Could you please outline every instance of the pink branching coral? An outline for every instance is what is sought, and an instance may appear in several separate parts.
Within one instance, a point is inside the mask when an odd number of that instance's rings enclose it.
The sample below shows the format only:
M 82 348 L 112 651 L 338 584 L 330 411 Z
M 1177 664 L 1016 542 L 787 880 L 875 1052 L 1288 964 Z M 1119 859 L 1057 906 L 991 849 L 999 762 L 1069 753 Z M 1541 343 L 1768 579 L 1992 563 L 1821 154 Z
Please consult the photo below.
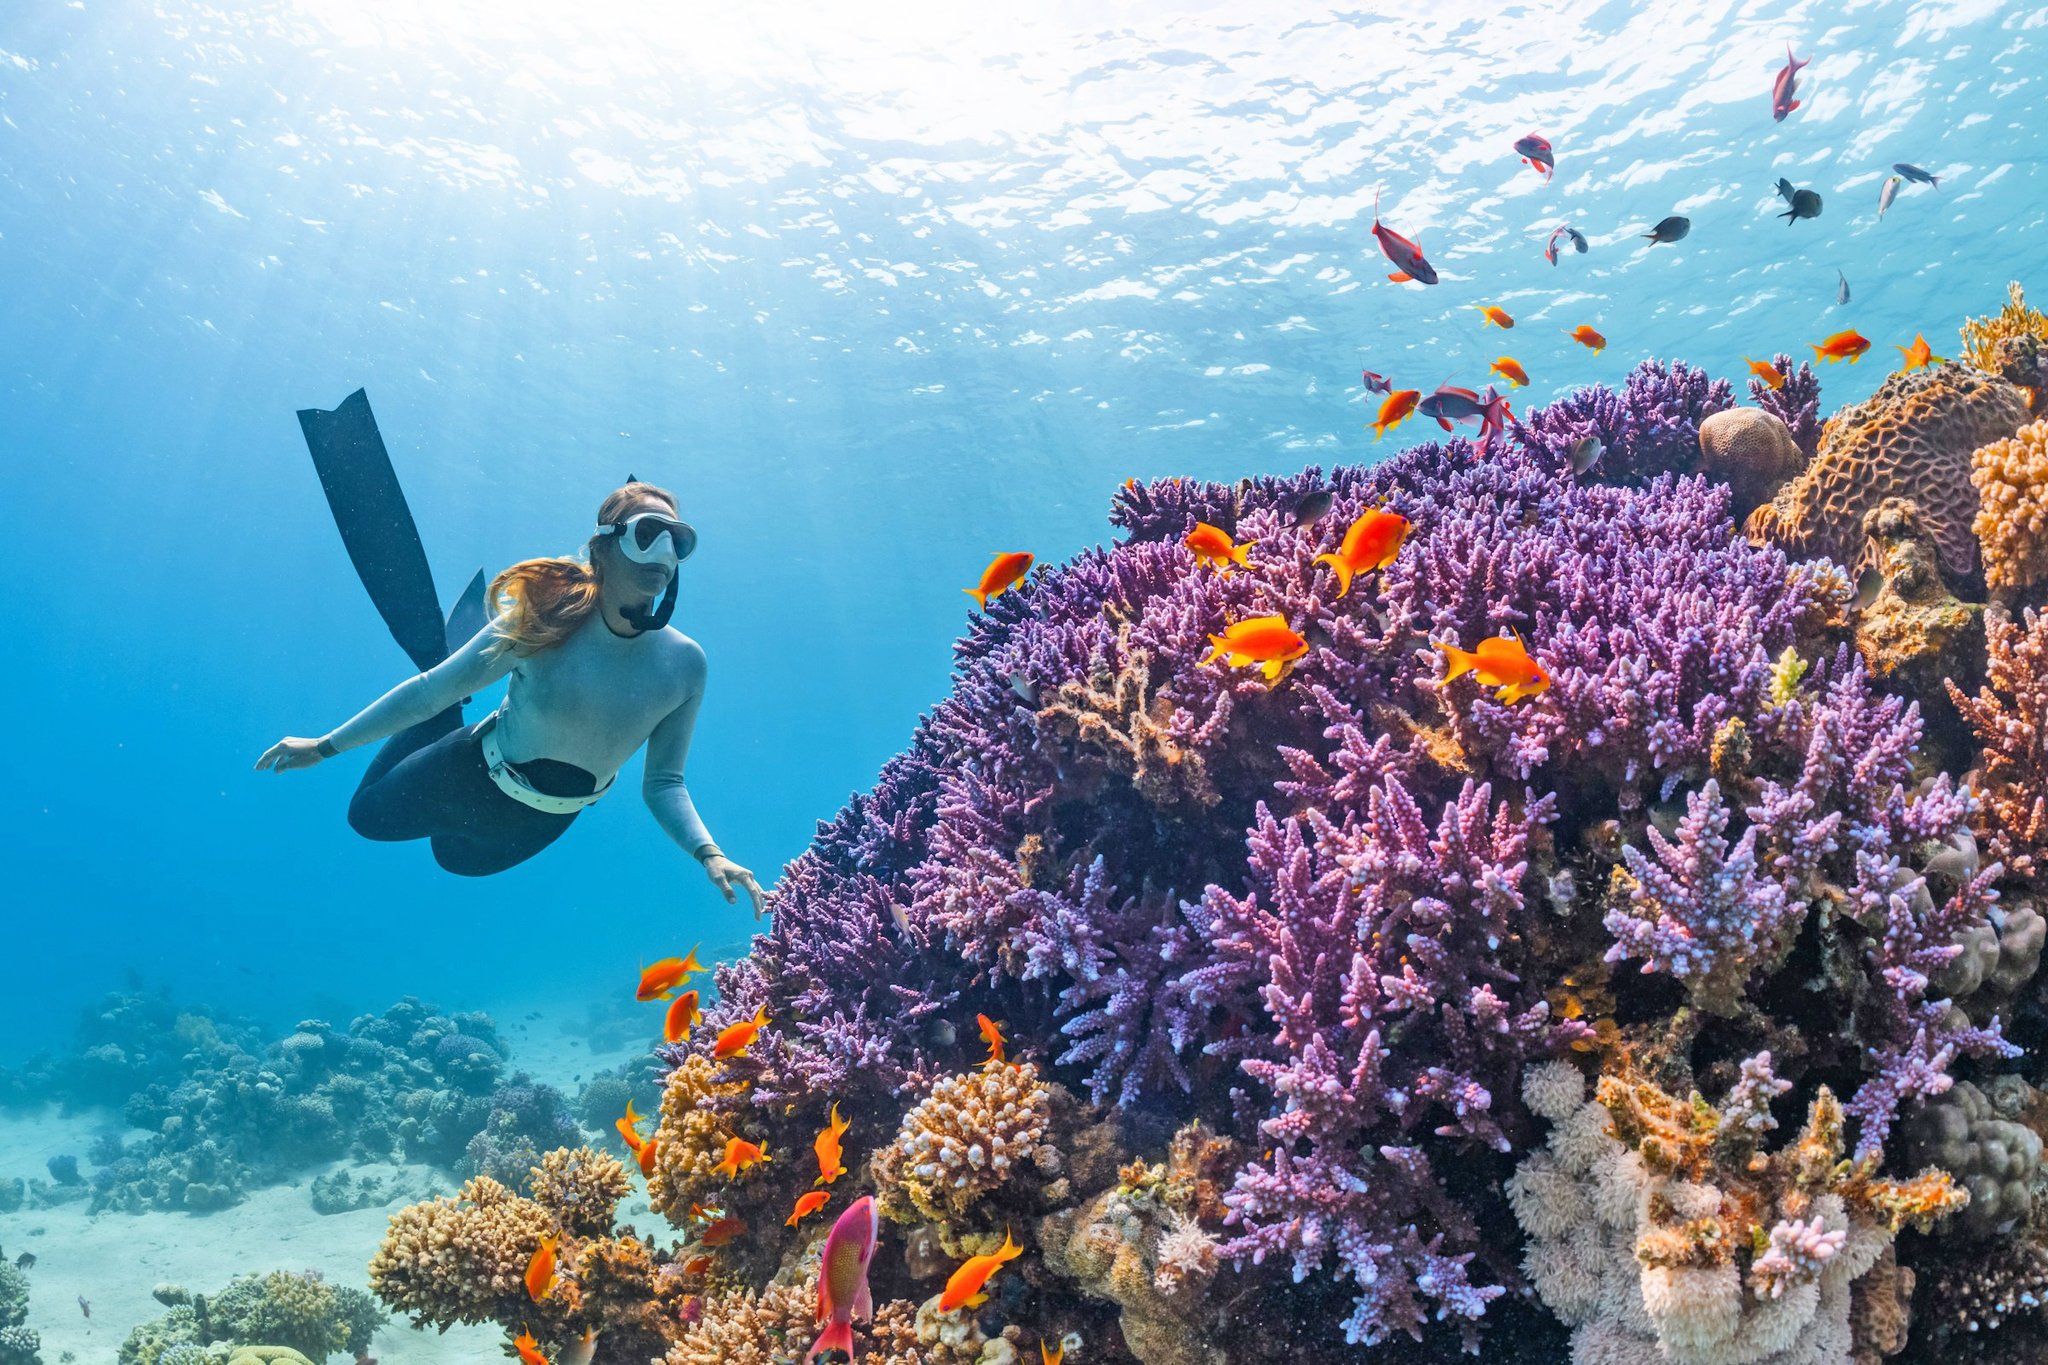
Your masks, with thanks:
M 1945 687 L 1982 747 L 1981 778 L 1984 802 L 1976 827 L 1991 856 L 2002 861 L 2008 874 L 2028 880 L 2041 874 L 2043 853 L 2048 853 L 2048 619 L 2028 609 L 2022 623 L 2008 620 L 1990 622 L 1987 632 L 1987 679 L 1974 698 L 1949 681 Z

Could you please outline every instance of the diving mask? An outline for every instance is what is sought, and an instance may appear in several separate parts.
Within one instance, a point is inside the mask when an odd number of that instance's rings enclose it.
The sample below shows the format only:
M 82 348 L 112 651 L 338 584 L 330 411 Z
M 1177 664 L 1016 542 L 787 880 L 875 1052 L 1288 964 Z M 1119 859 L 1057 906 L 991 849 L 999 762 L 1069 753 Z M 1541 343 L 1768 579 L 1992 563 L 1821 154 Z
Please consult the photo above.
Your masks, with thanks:
M 616 537 L 617 547 L 627 559 L 641 564 L 661 564 L 673 569 L 693 552 L 696 544 L 696 533 L 688 523 L 659 513 L 643 512 L 596 528 L 596 535 Z

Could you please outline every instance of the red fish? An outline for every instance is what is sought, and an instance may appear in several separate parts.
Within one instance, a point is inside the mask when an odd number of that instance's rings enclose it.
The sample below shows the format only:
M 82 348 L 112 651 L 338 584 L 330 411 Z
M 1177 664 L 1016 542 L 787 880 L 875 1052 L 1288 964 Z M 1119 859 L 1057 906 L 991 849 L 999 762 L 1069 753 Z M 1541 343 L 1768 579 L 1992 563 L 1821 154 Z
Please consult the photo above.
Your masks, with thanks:
M 1418 242 L 1411 241 L 1381 224 L 1378 217 L 1379 194 L 1376 189 L 1375 204 L 1375 220 L 1371 231 L 1387 258 L 1398 268 L 1387 277 L 1397 283 L 1414 281 L 1427 285 L 1438 284 L 1438 274 L 1424 257 Z
M 1214 569 L 1223 574 L 1228 574 L 1232 566 L 1248 567 L 1248 550 L 1255 542 L 1234 543 L 1230 534 L 1215 526 L 1205 522 L 1198 522 L 1184 539 L 1183 544 L 1195 557 L 1198 564 Z
M 745 1231 L 746 1226 L 743 1220 L 735 1216 L 723 1216 L 710 1223 L 703 1232 L 700 1241 L 706 1248 L 716 1248 L 724 1246 Z
M 629 1097 L 624 1116 L 615 1121 L 615 1126 L 628 1148 L 637 1154 L 645 1140 L 637 1133 L 637 1126 L 646 1117 L 637 1114 Z
M 1914 371 L 1931 363 L 1945 363 L 1946 358 L 1933 355 L 1929 345 L 1921 334 L 1916 333 L 1915 340 L 1911 347 L 1894 346 L 1902 352 L 1903 361 L 1901 369 L 1902 373 Z
M 1289 663 L 1306 655 L 1309 647 L 1306 640 L 1289 628 L 1283 615 L 1273 614 L 1235 622 L 1221 635 L 1209 634 L 1210 652 L 1199 661 L 1204 665 L 1221 658 L 1230 668 L 1258 664 L 1269 682 L 1277 682 Z
M 1381 405 L 1373 426 L 1376 441 L 1398 426 L 1414 413 L 1421 398 L 1419 390 L 1399 390 L 1388 395 Z
M 552 1290 L 555 1278 L 557 1235 L 550 1234 L 543 1237 L 530 1259 L 524 1275 L 524 1284 L 531 1301 L 539 1302 L 547 1297 Z
M 1554 168 L 1554 157 L 1551 143 L 1539 134 L 1532 132 L 1514 142 L 1513 148 L 1527 164 L 1543 173 L 1547 182 L 1551 179 Z
M 938 1312 L 950 1312 L 965 1305 L 977 1305 L 984 1300 L 983 1287 L 1001 1266 L 1021 1254 L 1021 1247 L 1017 1246 L 1006 1228 L 1004 1241 L 996 1252 L 969 1258 L 949 1279 L 940 1299 Z
M 1745 362 L 1750 371 L 1767 385 L 1771 390 L 1781 390 L 1786 382 L 1786 377 L 1774 364 L 1745 357 Z
M 1478 305 L 1478 310 L 1482 312 L 1487 322 L 1505 329 L 1511 329 L 1515 325 L 1514 320 L 1505 310 L 1497 306 L 1489 305 Z
M 1608 340 L 1590 325 L 1582 324 L 1567 333 L 1574 340 L 1594 351 L 1596 354 L 1604 350 Z
M 671 957 L 662 959 L 644 969 L 635 997 L 641 1001 L 669 998 L 671 992 L 691 976 L 704 970 L 696 961 L 696 947 L 684 958 Z
M 998 553 L 984 571 L 976 587 L 962 590 L 975 598 L 984 611 L 989 601 L 1020 582 L 1031 567 L 1034 556 L 1025 552 Z
M 1431 642 L 1445 654 L 1447 664 L 1444 685 L 1469 672 L 1484 686 L 1499 688 L 1498 699 L 1504 704 L 1541 693 L 1549 687 L 1551 679 L 1527 651 L 1517 636 L 1511 634 L 1484 639 L 1471 652 L 1442 641 Z
M 664 1040 L 671 1044 L 688 1039 L 694 1025 L 701 1020 L 701 1010 L 699 1006 L 699 993 L 693 989 L 683 993 L 674 1000 L 666 1014 L 664 1024 Z
M 837 1350 L 855 1359 L 851 1322 L 871 1320 L 874 1311 L 867 1273 L 878 1243 L 879 1217 L 872 1196 L 863 1196 L 842 1213 L 827 1237 L 821 1256 L 816 1320 L 826 1325 L 803 1358 L 807 1365 L 823 1352 Z
M 658 1139 L 650 1136 L 636 1151 L 636 1163 L 644 1178 L 651 1178 L 656 1166 L 659 1147 Z
M 539 1351 L 537 1342 L 532 1336 L 529 1330 L 523 1326 L 521 1335 L 513 1341 L 521 1365 L 550 1365 L 546 1357 Z
M 976 1014 L 977 1021 L 981 1037 L 990 1049 L 986 1062 L 997 1063 L 1004 1061 L 1004 1041 L 999 1024 L 984 1014 Z
M 756 1144 L 735 1136 L 728 1139 L 723 1159 L 712 1168 L 714 1173 L 732 1179 L 754 1166 L 771 1161 L 762 1144 Z
M 1391 391 L 1392 385 L 1390 380 L 1384 376 L 1369 370 L 1363 370 L 1362 375 L 1364 385 L 1369 392 L 1387 393 Z
M 1524 367 L 1512 357 L 1503 356 L 1496 359 L 1489 372 L 1499 375 L 1517 387 L 1528 386 L 1529 379 Z
M 818 1159 L 820 1174 L 814 1184 L 831 1184 L 845 1172 L 841 1142 L 841 1137 L 851 1124 L 839 1117 L 836 1101 L 831 1108 L 827 1126 L 819 1132 L 814 1141 L 814 1151 Z
M 1484 444 L 1490 436 L 1504 433 L 1506 419 L 1512 417 L 1511 407 L 1507 398 L 1490 386 L 1481 397 L 1480 427 L 1477 440 Z
M 792 1214 L 786 1221 L 786 1226 L 797 1226 L 801 1219 L 823 1207 L 830 1199 L 830 1191 L 813 1190 L 798 1197 L 795 1202 Z
M 1399 514 L 1376 508 L 1368 510 L 1356 519 L 1348 529 L 1337 551 L 1318 556 L 1313 563 L 1330 565 L 1338 580 L 1338 598 L 1346 597 L 1354 575 L 1383 569 L 1395 560 L 1410 530 L 1410 521 Z
M 765 1012 L 765 1006 L 760 1006 L 754 1018 L 733 1025 L 721 1031 L 714 1045 L 712 1054 L 714 1059 L 721 1060 L 744 1055 L 756 1038 L 760 1030 L 770 1022 Z
M 1842 331 L 1832 335 L 1823 342 L 1812 347 L 1817 359 L 1827 359 L 1830 363 L 1846 358 L 1854 365 L 1870 348 L 1871 342 L 1852 329 Z
M 1798 71 L 1811 64 L 1810 60 L 1802 62 L 1795 57 L 1788 41 L 1787 48 L 1788 63 L 1777 75 L 1773 83 L 1771 107 L 1774 121 L 1782 122 L 1790 113 L 1800 107 L 1800 101 L 1795 98 Z

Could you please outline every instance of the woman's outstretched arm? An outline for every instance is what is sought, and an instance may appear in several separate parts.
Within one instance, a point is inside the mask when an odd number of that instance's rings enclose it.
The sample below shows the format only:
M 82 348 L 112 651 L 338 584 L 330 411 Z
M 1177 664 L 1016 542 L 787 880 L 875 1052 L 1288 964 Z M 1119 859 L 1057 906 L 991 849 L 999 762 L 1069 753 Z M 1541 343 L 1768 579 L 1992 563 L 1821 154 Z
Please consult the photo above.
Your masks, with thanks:
M 434 668 L 404 681 L 323 738 L 306 739 L 287 737 L 269 750 L 257 761 L 257 768 L 278 771 L 309 766 L 328 755 L 319 748 L 324 742 L 332 754 L 373 743 L 425 720 L 510 673 L 520 660 L 511 650 L 492 648 L 501 641 L 494 621 Z
M 658 723 L 647 744 L 643 790 L 644 799 L 660 825 L 679 846 L 699 859 L 710 879 L 729 903 L 737 902 L 736 888 L 747 890 L 757 919 L 765 909 L 765 895 L 750 871 L 725 857 L 712 839 L 688 791 L 684 778 L 688 752 L 703 694 L 706 668 L 701 648 L 692 643 L 690 695 Z

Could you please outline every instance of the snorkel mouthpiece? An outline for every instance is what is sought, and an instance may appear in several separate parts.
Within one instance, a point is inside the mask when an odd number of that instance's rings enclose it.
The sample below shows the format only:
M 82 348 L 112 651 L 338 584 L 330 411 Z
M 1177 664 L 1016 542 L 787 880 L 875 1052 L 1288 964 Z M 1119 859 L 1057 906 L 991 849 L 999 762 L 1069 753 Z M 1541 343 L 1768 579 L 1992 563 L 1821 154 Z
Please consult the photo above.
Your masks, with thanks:
M 668 625 L 673 615 L 677 600 L 680 573 L 671 572 L 666 592 L 657 604 L 651 604 L 651 608 L 642 608 L 630 605 L 620 607 L 619 615 L 639 633 L 661 630 Z

